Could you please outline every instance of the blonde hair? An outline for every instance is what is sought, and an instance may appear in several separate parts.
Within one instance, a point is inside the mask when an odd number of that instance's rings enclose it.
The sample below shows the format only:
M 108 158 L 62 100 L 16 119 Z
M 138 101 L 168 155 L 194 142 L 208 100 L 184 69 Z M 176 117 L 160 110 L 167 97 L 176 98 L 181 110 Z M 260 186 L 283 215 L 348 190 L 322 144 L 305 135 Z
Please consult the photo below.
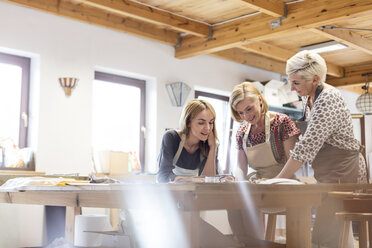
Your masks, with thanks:
M 319 82 L 318 85 L 325 83 L 326 78 L 327 66 L 325 60 L 318 54 L 305 50 L 300 52 L 299 52 L 287 60 L 286 71 L 287 75 L 292 75 L 290 74 L 296 73 L 307 81 L 311 81 L 316 74 L 319 78 Z
M 261 110 L 261 114 L 264 115 L 267 113 L 268 109 L 268 105 L 266 101 L 259 90 L 258 90 L 256 86 L 250 82 L 244 82 L 240 84 L 235 86 L 231 94 L 229 101 L 231 112 L 234 119 L 238 122 L 242 122 L 244 121 L 239 114 L 236 109 L 237 104 L 246 98 L 259 100 L 257 99 L 261 98 L 262 102 Z
M 180 119 L 179 123 L 182 133 L 186 135 L 186 137 L 188 137 L 190 133 L 190 124 L 193 119 L 200 113 L 205 110 L 209 110 L 212 114 L 214 118 L 216 118 L 216 114 L 214 109 L 211 104 L 204 100 L 194 99 L 189 102 L 183 109 Z M 209 148 L 208 143 L 209 142 L 204 142 L 200 141 L 199 146 L 201 150 L 202 155 L 207 156 Z M 218 138 L 216 129 L 214 124 L 212 131 L 214 135 L 217 144 Z

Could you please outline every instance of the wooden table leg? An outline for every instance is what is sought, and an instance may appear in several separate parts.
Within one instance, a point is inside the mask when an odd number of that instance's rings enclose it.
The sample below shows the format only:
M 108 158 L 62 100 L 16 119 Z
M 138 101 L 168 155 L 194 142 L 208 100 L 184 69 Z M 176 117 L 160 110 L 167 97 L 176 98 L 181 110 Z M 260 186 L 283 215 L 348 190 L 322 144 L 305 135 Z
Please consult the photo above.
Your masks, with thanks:
M 296 248 L 300 247 L 305 248 L 311 248 L 311 207 L 298 207 L 296 208 L 288 208 L 286 218 L 286 248 Z
M 275 214 L 267 214 L 268 218 L 266 227 L 265 236 L 265 240 L 270 241 L 275 241 L 276 223 L 277 215 Z
M 189 212 L 185 212 L 183 213 L 184 219 L 185 228 L 187 232 L 187 238 L 189 242 L 190 245 L 187 247 L 194 248 L 199 248 L 200 246 L 200 211 L 193 211 Z
M 359 239 L 359 247 L 362 248 L 367 248 L 367 221 L 363 220 L 359 221 L 358 221 Z
M 368 222 L 368 232 L 369 242 L 369 246 L 372 247 L 372 219 L 369 219 Z
M 75 216 L 81 214 L 81 207 L 66 207 L 66 213 L 65 232 L 65 238 L 69 243 L 74 244 L 74 236 L 75 220 Z

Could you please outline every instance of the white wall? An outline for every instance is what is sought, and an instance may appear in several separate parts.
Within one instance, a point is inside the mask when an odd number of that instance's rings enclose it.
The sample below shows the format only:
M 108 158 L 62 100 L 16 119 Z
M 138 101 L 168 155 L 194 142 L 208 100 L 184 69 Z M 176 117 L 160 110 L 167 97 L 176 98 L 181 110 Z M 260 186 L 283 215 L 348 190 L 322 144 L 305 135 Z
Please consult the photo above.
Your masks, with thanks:
M 355 104 L 357 99 L 360 95 L 356 93 L 343 90 L 340 90 L 340 91 L 346 102 L 347 106 L 349 109 L 351 114 L 360 114 L 361 112 L 357 109 Z

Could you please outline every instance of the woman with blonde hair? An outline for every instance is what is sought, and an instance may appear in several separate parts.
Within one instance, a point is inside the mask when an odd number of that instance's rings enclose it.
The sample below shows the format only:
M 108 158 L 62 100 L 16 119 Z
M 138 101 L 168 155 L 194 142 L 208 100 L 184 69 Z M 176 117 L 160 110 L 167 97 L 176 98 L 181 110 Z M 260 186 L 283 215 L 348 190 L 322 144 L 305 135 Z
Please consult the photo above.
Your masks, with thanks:
M 216 116 L 215 111 L 208 101 L 195 99 L 189 102 L 183 109 L 180 120 L 180 130 L 168 130 L 163 136 L 159 157 L 159 171 L 157 177 L 158 182 L 183 181 L 191 181 L 193 176 L 212 176 L 216 175 L 217 167 L 217 133 L 214 124 Z
M 245 82 L 235 86 L 230 97 L 230 106 L 233 118 L 238 122 L 243 123 L 239 129 L 236 136 L 237 140 L 238 158 L 238 170 L 235 171 L 237 176 L 243 179 L 247 176 L 248 166 L 256 171 L 256 178 L 274 178 L 281 170 L 289 157 L 289 151 L 293 148 L 298 136 L 300 133 L 292 120 L 287 115 L 270 111 L 268 111 L 268 105 L 261 93 L 251 82 Z
M 308 51 L 301 51 L 292 57 L 287 61 L 286 70 L 291 86 L 291 90 L 296 91 L 299 96 L 303 97 L 305 107 L 303 120 L 304 128 L 302 132 L 302 136 L 291 152 L 290 157 L 282 170 L 277 176 L 277 178 L 290 178 L 305 162 L 309 162 L 314 170 L 314 176 L 318 183 L 367 183 L 365 161 L 360 151 L 361 147 L 359 143 L 354 136 L 351 115 L 341 94 L 337 89 L 332 86 L 325 83 L 327 68 L 325 61 L 319 54 Z M 336 220 L 334 215 L 336 211 L 342 211 L 342 201 L 340 200 L 325 198 L 321 207 L 319 207 L 314 225 L 312 239 L 314 247 L 338 247 L 338 243 L 340 223 Z M 348 246 L 353 247 L 352 241 Z
M 294 146 L 300 132 L 292 120 L 287 115 L 270 111 L 268 111 L 268 105 L 261 93 L 251 82 L 244 82 L 234 87 L 229 100 L 232 115 L 234 119 L 242 124 L 238 130 L 236 136 L 238 154 L 237 166 L 234 171 L 235 177 L 240 180 L 268 178 L 273 178 L 280 172 L 289 157 L 289 152 Z M 243 240 L 245 236 L 250 236 L 254 238 L 263 238 L 263 228 L 260 216 L 262 216 L 260 209 L 256 209 L 256 212 L 236 210 L 228 212 L 229 222 L 234 234 L 239 240 Z M 249 166 L 254 172 L 247 174 Z M 256 176 L 251 177 L 252 173 Z
M 218 142 L 216 129 L 214 124 L 216 116 L 214 109 L 207 101 L 195 99 L 189 102 L 183 109 L 180 119 L 180 130 L 169 130 L 163 136 L 159 157 L 159 170 L 157 176 L 157 181 L 162 183 L 173 182 L 189 182 L 194 181 L 194 176 L 215 176 L 217 169 L 217 142 Z M 241 247 L 238 242 L 230 237 L 224 235 L 211 225 L 200 218 L 200 247 L 212 247 L 216 248 L 235 247 Z M 165 239 L 174 239 L 177 235 L 178 230 L 171 227 Z M 168 219 L 165 220 L 174 222 L 174 220 Z M 178 240 L 172 240 L 177 244 Z M 197 178 L 202 180 L 204 178 Z
M 159 158 L 160 167 L 157 176 L 157 181 L 162 183 L 171 182 L 187 182 L 194 181 L 193 176 L 213 176 L 217 174 L 217 142 L 217 134 L 214 123 L 216 117 L 214 109 L 207 101 L 195 99 L 189 102 L 185 107 L 182 112 L 180 120 L 180 130 L 171 130 L 166 132 L 163 137 Z M 215 248 L 238 247 L 242 247 L 241 241 L 257 246 L 270 243 L 265 241 L 254 239 L 246 235 L 238 241 L 227 235 L 223 234 L 210 224 L 200 218 L 200 225 L 199 229 L 200 239 L 200 247 L 204 248 L 211 247 Z M 174 229 L 170 229 L 166 238 L 171 239 L 175 237 L 178 230 Z M 167 221 L 175 221 L 173 220 L 167 219 Z

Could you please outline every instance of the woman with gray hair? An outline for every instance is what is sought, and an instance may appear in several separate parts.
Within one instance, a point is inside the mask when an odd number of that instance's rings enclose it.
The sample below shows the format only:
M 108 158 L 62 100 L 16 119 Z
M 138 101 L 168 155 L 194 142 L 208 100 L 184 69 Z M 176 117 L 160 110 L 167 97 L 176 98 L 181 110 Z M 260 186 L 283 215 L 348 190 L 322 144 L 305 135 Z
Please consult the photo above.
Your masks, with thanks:
M 361 146 L 354 136 L 351 115 L 341 94 L 337 89 L 332 86 L 325 83 L 327 68 L 325 61 L 320 55 L 307 51 L 302 51 L 291 57 L 287 62 L 286 70 L 291 86 L 291 90 L 297 91 L 297 94 L 303 98 L 305 104 L 303 122 L 306 126 L 302 131 L 302 135 L 292 151 L 290 153 L 290 157 L 282 170 L 277 176 L 277 178 L 290 178 L 304 163 L 309 162 L 314 170 L 314 176 L 318 183 L 367 183 L 365 161 L 361 153 Z M 339 227 L 340 223 L 334 218 L 334 212 L 342 210 L 342 200 L 325 199 L 322 206 L 318 209 L 313 231 L 313 244 L 317 247 L 338 247 Z M 349 247 L 353 247 L 351 243 Z

